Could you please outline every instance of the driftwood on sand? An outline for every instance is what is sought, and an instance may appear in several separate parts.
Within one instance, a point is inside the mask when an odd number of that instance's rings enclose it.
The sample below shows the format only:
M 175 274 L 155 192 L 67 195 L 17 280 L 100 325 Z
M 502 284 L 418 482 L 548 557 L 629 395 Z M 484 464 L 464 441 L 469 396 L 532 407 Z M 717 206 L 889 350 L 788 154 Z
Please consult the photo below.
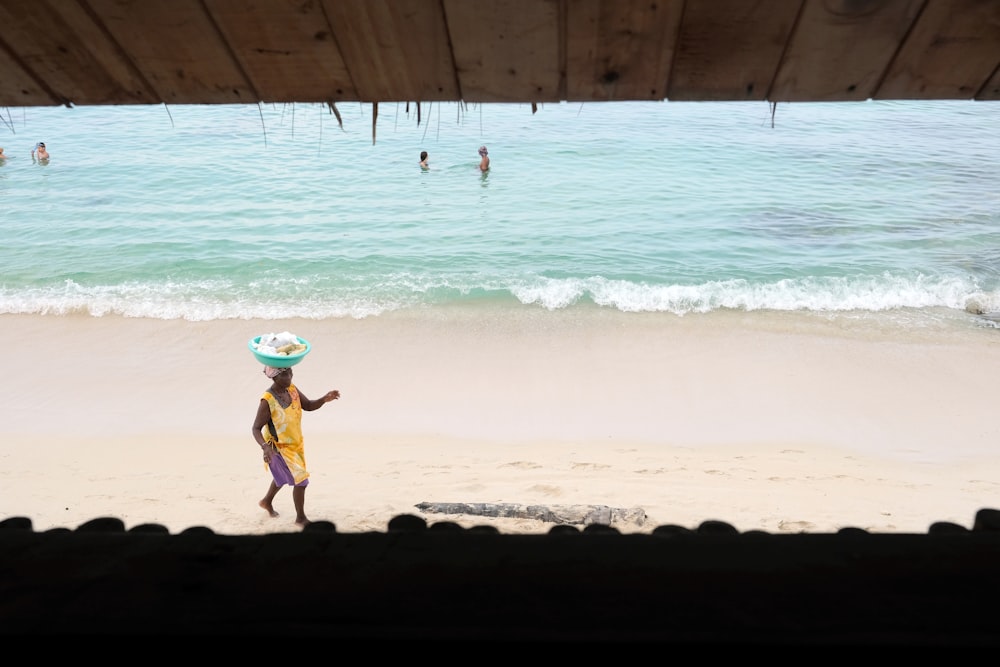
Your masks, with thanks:
M 464 503 L 422 502 L 414 506 L 422 512 L 453 515 L 468 515 L 499 518 L 531 519 L 548 523 L 578 525 L 609 525 L 626 523 L 640 526 L 645 523 L 646 515 L 642 508 L 618 508 L 601 505 L 527 505 L 507 503 Z

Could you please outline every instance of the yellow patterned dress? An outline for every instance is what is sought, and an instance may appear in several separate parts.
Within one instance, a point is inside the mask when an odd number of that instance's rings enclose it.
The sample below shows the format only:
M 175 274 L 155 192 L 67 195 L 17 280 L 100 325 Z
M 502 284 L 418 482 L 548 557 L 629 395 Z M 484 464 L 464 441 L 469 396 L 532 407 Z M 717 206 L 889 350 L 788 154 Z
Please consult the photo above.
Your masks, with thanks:
M 282 407 L 276 397 L 269 390 L 263 393 L 262 398 L 267 401 L 270 409 L 271 418 L 277 433 L 277 449 L 294 481 L 295 485 L 300 485 L 308 479 L 309 475 L 306 465 L 301 427 L 302 410 L 300 397 L 294 383 L 287 388 L 292 401 L 287 408 Z M 275 442 L 269 428 L 265 428 L 264 433 L 265 440 L 270 443 Z

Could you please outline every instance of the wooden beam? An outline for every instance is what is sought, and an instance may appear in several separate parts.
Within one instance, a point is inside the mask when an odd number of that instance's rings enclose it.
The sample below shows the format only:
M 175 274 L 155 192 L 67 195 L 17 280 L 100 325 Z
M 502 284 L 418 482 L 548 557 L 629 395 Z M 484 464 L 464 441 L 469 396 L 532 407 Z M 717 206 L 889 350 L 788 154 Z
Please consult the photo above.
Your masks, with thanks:
M 1000 3 L 995 0 L 952 0 L 952 2 L 928 4 L 913 31 L 900 49 L 875 97 L 885 99 L 1000 99 L 1000 87 L 997 83 L 1000 67 Z
M 747 2 L 743 0 L 720 0 L 713 3 L 688 3 L 685 7 L 668 94 L 671 101 L 708 101 L 765 100 L 801 8 L 801 2 Z
M 567 47 L 566 98 L 571 101 L 662 100 L 667 96 L 667 82 L 673 59 L 674 45 L 684 2 L 676 0 L 653 3 L 642 0 L 579 0 L 567 4 Z
M 254 103 L 259 101 L 230 48 L 200 0 L 87 0 L 89 5 L 116 42 L 121 45 L 137 69 L 142 72 L 156 92 L 159 101 L 172 104 L 201 104 Z
M 324 0 L 324 5 L 345 62 L 357 90 L 357 99 L 364 101 L 426 101 L 457 100 L 459 96 L 445 17 L 440 4 L 423 0 Z
M 292 3 L 277 3 L 264 0 L 205 0 L 206 6 L 260 100 L 264 102 L 325 102 L 355 98 L 357 93 L 340 53 L 322 7 L 318 2 Z
M 559 101 L 559 53 L 558 6 L 554 3 L 535 0 L 495 0 L 488 2 L 461 0 L 443 0 L 462 100 L 469 102 L 540 102 Z
M 8 58 L 0 58 L 1 104 L 12 104 L 6 97 L 12 92 L 22 105 L 54 105 L 148 104 L 157 101 L 138 69 L 132 67 L 121 48 L 99 23 L 77 3 L 64 0 L 36 0 L 26 3 L 15 0 L 0 0 L 0 24 Z
M 910 31 L 925 0 L 883 0 L 879 2 L 858 2 L 854 0 L 805 0 L 803 11 L 778 70 L 774 84 L 768 96 L 771 101 L 859 101 L 873 98 L 901 42 Z

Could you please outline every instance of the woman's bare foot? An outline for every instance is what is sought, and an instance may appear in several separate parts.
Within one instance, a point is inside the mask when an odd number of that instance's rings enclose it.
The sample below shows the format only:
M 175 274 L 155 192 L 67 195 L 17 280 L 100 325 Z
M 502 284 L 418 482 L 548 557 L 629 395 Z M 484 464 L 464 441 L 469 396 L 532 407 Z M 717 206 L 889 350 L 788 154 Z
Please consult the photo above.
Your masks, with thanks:
M 296 519 L 295 523 L 301 527 L 303 527 L 303 528 L 311 523 L 311 521 L 304 517 L 301 517 Z
M 264 500 L 259 501 L 259 506 L 267 512 L 273 518 L 279 516 L 279 513 L 274 510 L 272 504 Z

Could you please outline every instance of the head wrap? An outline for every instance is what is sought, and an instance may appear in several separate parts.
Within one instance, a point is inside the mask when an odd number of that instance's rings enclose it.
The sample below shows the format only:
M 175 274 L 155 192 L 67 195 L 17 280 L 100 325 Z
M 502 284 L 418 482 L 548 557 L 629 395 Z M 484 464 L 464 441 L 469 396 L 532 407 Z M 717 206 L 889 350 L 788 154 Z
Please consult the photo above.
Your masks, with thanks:
M 486 147 L 485 146 L 481 146 L 478 151 L 479 155 L 484 156 L 488 155 L 488 151 Z
M 269 378 L 273 379 L 278 375 L 285 369 L 268 366 L 265 366 L 263 371 L 265 375 Z

